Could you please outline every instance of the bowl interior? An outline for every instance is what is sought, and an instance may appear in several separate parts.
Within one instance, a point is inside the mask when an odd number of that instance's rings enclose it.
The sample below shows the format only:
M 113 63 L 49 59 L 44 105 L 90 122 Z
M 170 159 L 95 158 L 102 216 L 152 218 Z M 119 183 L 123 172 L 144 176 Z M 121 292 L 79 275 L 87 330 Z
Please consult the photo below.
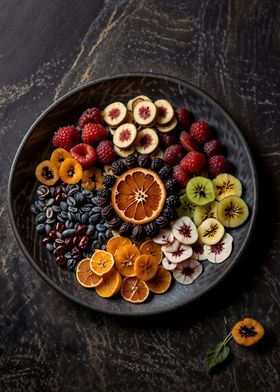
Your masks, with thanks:
M 188 83 L 172 78 L 150 75 L 127 75 L 90 83 L 66 95 L 45 111 L 33 125 L 20 146 L 11 171 L 9 186 L 9 203 L 11 219 L 16 236 L 26 256 L 44 279 L 62 293 L 78 303 L 96 310 L 108 313 L 134 315 L 160 313 L 187 304 L 206 292 L 223 278 L 240 256 L 248 240 L 256 210 L 256 187 L 254 166 L 246 143 L 238 128 L 222 108 L 213 100 L 201 91 Z M 53 148 L 51 143 L 52 135 L 57 128 L 64 125 L 76 124 L 81 113 L 89 107 L 96 106 L 102 109 L 108 104 L 117 100 L 125 103 L 132 97 L 141 94 L 148 95 L 153 99 L 164 98 L 168 100 L 176 107 L 185 106 L 189 108 L 195 119 L 203 120 L 207 122 L 215 129 L 219 139 L 227 148 L 227 156 L 235 165 L 235 173 L 241 181 L 244 187 L 244 197 L 250 209 L 250 216 L 246 223 L 237 229 L 230 231 L 234 238 L 233 252 L 228 260 L 221 264 L 215 265 L 203 261 L 203 273 L 191 286 L 184 286 L 174 283 L 171 289 L 164 295 L 155 295 L 146 303 L 135 305 L 126 302 L 119 297 L 107 300 L 98 297 L 93 290 L 87 290 L 78 285 L 75 279 L 75 274 L 57 266 L 52 257 L 41 243 L 39 236 L 35 231 L 33 214 L 30 210 L 30 206 L 34 200 L 36 189 L 38 185 L 34 175 L 36 165 L 44 159 L 48 159 Z

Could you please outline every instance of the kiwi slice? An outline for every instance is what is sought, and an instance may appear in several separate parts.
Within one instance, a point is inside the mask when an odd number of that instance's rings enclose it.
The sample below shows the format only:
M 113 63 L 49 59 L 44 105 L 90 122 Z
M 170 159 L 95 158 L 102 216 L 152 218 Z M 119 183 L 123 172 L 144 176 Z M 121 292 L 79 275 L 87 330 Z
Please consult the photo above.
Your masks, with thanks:
M 234 176 L 229 174 L 223 173 L 224 174 L 219 174 L 217 177 L 212 180 L 216 200 L 220 201 L 221 200 L 226 197 L 232 195 L 241 196 L 242 192 L 242 185 L 238 178 L 234 177 Z
M 237 227 L 241 225 L 245 222 L 248 217 L 249 213 L 248 207 L 244 200 L 238 196 L 232 195 L 226 197 L 219 202 L 217 209 L 217 216 L 219 221 L 226 227 L 233 228 Z
M 198 226 L 205 220 L 209 218 L 213 218 L 217 219 L 217 208 L 218 202 L 216 201 L 215 201 L 203 206 L 196 206 L 196 207 L 193 213 L 193 217 L 194 223 Z
M 188 198 L 185 192 L 180 198 L 180 200 L 181 204 L 179 208 L 176 209 L 176 211 L 179 217 L 187 216 L 191 218 L 193 218 L 193 214 L 196 207 L 196 205 L 191 202 Z
M 214 201 L 215 197 L 212 181 L 210 179 L 200 176 L 196 176 L 189 180 L 187 184 L 186 189 L 187 196 L 191 202 L 197 205 L 204 205 Z

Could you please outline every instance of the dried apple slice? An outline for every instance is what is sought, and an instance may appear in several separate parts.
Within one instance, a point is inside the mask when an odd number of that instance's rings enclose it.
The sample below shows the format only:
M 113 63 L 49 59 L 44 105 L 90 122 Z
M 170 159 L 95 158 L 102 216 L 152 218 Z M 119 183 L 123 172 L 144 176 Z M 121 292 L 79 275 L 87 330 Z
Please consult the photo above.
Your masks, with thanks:
M 232 250 L 233 238 L 229 233 L 225 233 L 223 237 L 217 244 L 209 246 L 210 245 L 205 245 L 205 254 L 206 258 L 209 262 L 214 263 L 216 264 L 221 263 L 227 259 L 230 255 Z
M 175 116 L 174 116 L 168 124 L 164 125 L 158 124 L 157 122 L 156 126 L 157 130 L 163 133 L 167 133 L 170 132 L 176 128 L 178 122 Z
M 177 263 L 174 263 L 169 260 L 165 257 L 162 260 L 162 265 L 164 269 L 165 267 L 165 269 L 170 271 L 175 269 L 177 267 Z
M 129 147 L 130 148 L 122 149 L 116 146 L 114 146 L 114 150 L 116 151 L 117 155 L 121 157 L 121 158 L 125 158 L 134 153 L 135 151 L 135 145 L 133 144 Z
M 153 240 L 156 243 L 162 245 L 170 245 L 174 242 L 175 238 L 174 235 L 171 230 L 161 230 L 160 234 L 159 235 L 154 237 Z
M 206 246 L 204 243 L 198 240 L 194 244 L 190 245 L 192 246 L 193 253 L 192 258 L 193 258 L 200 261 L 205 260 L 206 260 L 206 251 L 205 253 Z
M 198 238 L 198 234 L 197 229 L 195 225 L 191 219 L 187 216 L 184 216 L 179 219 L 173 224 L 172 229 L 174 236 L 177 240 L 184 244 L 190 245 L 196 242 Z
M 157 118 L 158 113 L 157 108 L 153 102 L 143 100 L 139 102 L 134 106 L 133 113 L 134 119 L 136 123 L 142 126 L 150 126 Z
M 176 268 L 173 272 L 173 276 L 175 280 L 179 282 L 180 284 L 187 285 L 191 284 L 199 277 L 202 272 L 203 269 L 201 264 L 196 260 L 192 258 L 189 259 L 178 264 Z
M 103 114 L 104 121 L 110 126 L 112 127 L 116 127 L 118 126 L 125 121 L 127 114 L 127 109 L 125 105 L 121 102 L 115 102 L 110 104 L 104 109 Z
M 130 147 L 134 142 L 136 138 L 137 134 L 137 130 L 134 124 L 130 123 L 124 123 L 118 127 L 114 133 L 113 137 L 113 141 L 114 145 L 120 148 L 124 149 Z
M 179 244 L 175 250 L 169 252 L 162 249 L 164 254 L 167 259 L 174 263 L 179 263 L 191 257 L 193 252 L 191 246 L 179 243 Z
M 136 137 L 135 144 L 136 149 L 139 153 L 144 154 L 149 154 L 153 152 L 157 147 L 159 143 L 159 139 L 157 134 L 156 131 L 152 128 L 146 128 L 140 131 L 139 131 Z
M 159 99 L 154 102 L 158 109 L 158 116 L 157 123 L 161 125 L 164 125 L 170 122 L 174 116 L 174 110 L 172 106 L 167 100 L 163 99 Z

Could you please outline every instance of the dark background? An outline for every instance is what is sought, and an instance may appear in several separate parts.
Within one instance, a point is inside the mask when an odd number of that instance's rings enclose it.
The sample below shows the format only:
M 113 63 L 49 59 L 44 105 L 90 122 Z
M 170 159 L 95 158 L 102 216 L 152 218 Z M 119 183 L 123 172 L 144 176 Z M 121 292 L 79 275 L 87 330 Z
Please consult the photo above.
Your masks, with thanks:
M 192 391 L 278 391 L 280 387 L 279 376 L 280 355 L 279 346 L 280 279 L 279 256 L 279 183 L 280 61 L 280 2 L 271 0 L 132 1 L 0 0 L 0 161 L 1 165 L 0 184 L 0 240 L 0 391 L 7 391 Z M 90 80 L 128 71 L 157 72 L 179 77 L 200 87 L 222 104 L 239 124 L 250 146 L 257 168 L 260 198 L 258 218 L 251 242 L 239 263 L 222 284 L 199 301 L 174 313 L 154 318 L 132 319 L 110 317 L 81 308 L 64 298 L 42 280 L 24 257 L 16 242 L 9 223 L 6 195 L 8 175 L 13 158 L 23 137 L 32 123 L 47 106 L 68 91 Z M 232 354 L 226 365 L 212 376 L 207 375 L 205 356 L 209 346 L 222 340 L 227 332 L 224 320 L 225 316 L 230 326 L 247 315 L 260 320 L 265 326 L 266 336 L 257 348 L 246 349 L 230 343 Z

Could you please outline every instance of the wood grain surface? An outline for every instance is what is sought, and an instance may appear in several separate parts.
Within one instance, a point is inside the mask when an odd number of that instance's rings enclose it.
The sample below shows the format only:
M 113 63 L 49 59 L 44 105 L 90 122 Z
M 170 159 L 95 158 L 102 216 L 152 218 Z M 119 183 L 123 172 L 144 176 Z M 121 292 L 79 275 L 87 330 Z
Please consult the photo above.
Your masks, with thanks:
M 126 0 L 84 1 L 0 0 L 0 161 L 1 165 L 0 192 L 0 391 L 7 391 L 181 391 L 201 392 L 244 391 L 279 392 L 280 269 L 279 265 L 280 149 L 280 32 L 280 2 L 276 0 L 214 0 L 188 1 Z M 110 317 L 89 311 L 65 299 L 43 281 L 24 257 L 16 241 L 9 222 L 6 194 L 9 170 L 18 147 L 31 124 L 46 107 L 71 89 L 91 80 L 128 71 L 157 72 L 179 77 L 202 88 L 224 106 L 240 126 L 254 156 L 259 177 L 259 215 L 250 245 L 237 266 L 221 285 L 197 302 L 174 313 L 154 318 L 132 319 Z M 232 354 L 226 366 L 211 376 L 206 371 L 206 352 L 209 346 L 222 340 L 226 333 L 224 316 L 230 325 L 248 315 L 260 320 L 266 328 L 266 338 L 257 348 L 246 349 L 231 343 Z

